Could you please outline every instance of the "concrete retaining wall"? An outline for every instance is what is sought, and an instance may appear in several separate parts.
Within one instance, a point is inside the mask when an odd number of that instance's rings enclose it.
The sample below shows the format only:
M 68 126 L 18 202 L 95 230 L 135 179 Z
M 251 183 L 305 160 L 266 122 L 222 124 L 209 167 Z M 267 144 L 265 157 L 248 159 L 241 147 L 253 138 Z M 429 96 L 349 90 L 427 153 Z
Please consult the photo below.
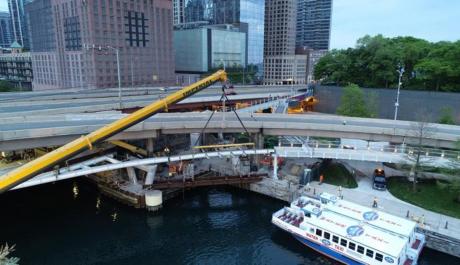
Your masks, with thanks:
M 453 93 L 429 91 L 401 90 L 400 97 L 400 104 L 398 112 L 398 119 L 412 121 L 417 120 L 417 116 L 420 112 L 429 113 L 433 122 L 439 121 L 441 107 L 451 107 L 457 124 L 460 124 L 460 108 L 458 108 L 460 100 L 460 93 Z M 317 88 L 316 93 L 320 101 L 314 111 L 335 114 L 337 108 L 340 104 L 342 93 L 342 87 L 324 86 Z M 394 105 L 396 97 L 396 89 L 378 89 L 367 88 L 363 89 L 366 94 L 373 93 L 377 94 L 378 108 L 378 118 L 393 119 L 394 115 Z
M 460 257 L 460 240 L 450 237 L 434 232 L 428 230 L 420 229 L 420 231 L 424 234 L 425 234 L 427 241 L 427 247 L 437 250 L 441 252 L 449 254 L 458 257 Z

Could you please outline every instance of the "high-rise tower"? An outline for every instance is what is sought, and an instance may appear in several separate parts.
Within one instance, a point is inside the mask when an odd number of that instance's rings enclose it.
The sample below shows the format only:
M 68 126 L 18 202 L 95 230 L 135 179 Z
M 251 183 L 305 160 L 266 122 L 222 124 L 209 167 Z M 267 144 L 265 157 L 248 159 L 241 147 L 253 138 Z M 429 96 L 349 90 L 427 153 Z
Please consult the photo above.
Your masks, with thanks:
M 328 50 L 330 42 L 331 17 L 332 9 L 332 0 L 297 0 L 297 10 L 296 33 L 296 47 L 303 47 L 315 50 Z

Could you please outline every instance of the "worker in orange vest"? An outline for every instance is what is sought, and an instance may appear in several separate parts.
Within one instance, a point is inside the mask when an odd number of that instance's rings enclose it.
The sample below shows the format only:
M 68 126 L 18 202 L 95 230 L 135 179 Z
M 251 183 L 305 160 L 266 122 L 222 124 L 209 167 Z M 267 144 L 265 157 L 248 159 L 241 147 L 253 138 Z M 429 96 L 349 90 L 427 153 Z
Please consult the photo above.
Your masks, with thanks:
M 321 174 L 319 180 L 319 184 L 321 185 L 323 183 L 324 179 L 324 175 Z

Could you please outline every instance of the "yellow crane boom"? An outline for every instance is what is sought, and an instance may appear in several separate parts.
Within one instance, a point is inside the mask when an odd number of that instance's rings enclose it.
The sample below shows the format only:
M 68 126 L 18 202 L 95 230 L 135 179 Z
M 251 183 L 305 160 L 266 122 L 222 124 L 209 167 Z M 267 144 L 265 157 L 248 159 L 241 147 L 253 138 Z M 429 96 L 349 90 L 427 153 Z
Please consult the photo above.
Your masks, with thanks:
M 87 135 L 77 139 L 53 151 L 30 162 L 4 175 L 0 176 L 0 193 L 4 192 L 13 187 L 66 160 L 75 155 L 88 149 L 92 149 L 93 144 L 97 144 L 118 133 L 148 118 L 163 109 L 167 110 L 168 106 L 186 98 L 219 81 L 225 82 L 227 79 L 226 71 L 220 70 L 215 73 L 174 93 L 169 95 L 163 99 L 158 100 L 131 114 L 99 129 Z

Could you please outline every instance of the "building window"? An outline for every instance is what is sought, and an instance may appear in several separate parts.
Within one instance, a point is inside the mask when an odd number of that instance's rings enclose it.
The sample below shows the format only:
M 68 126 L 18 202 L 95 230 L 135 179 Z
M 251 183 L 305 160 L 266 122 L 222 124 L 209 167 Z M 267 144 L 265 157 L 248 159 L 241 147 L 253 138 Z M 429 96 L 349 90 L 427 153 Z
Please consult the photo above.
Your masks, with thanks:
M 318 229 L 316 229 L 316 235 L 320 237 L 322 236 L 322 230 Z
M 373 258 L 374 252 L 372 250 L 368 249 L 366 251 L 366 256 Z
M 359 245 L 358 244 L 357 251 L 359 253 L 364 254 L 364 247 Z
M 145 47 L 148 41 L 147 38 L 148 33 L 147 32 L 148 25 L 147 24 L 147 20 L 144 16 L 144 12 L 127 11 L 125 16 L 126 36 L 126 40 L 128 44 L 132 47 Z
M 80 50 L 81 46 L 80 25 L 78 16 L 74 16 L 72 17 L 68 17 L 64 19 L 64 30 L 65 46 L 66 50 L 71 51 Z
M 348 248 L 352 250 L 355 250 L 356 246 L 356 244 L 352 242 L 349 242 Z
M 334 243 L 338 243 L 339 242 L 339 238 L 337 236 L 333 235 L 332 240 Z

